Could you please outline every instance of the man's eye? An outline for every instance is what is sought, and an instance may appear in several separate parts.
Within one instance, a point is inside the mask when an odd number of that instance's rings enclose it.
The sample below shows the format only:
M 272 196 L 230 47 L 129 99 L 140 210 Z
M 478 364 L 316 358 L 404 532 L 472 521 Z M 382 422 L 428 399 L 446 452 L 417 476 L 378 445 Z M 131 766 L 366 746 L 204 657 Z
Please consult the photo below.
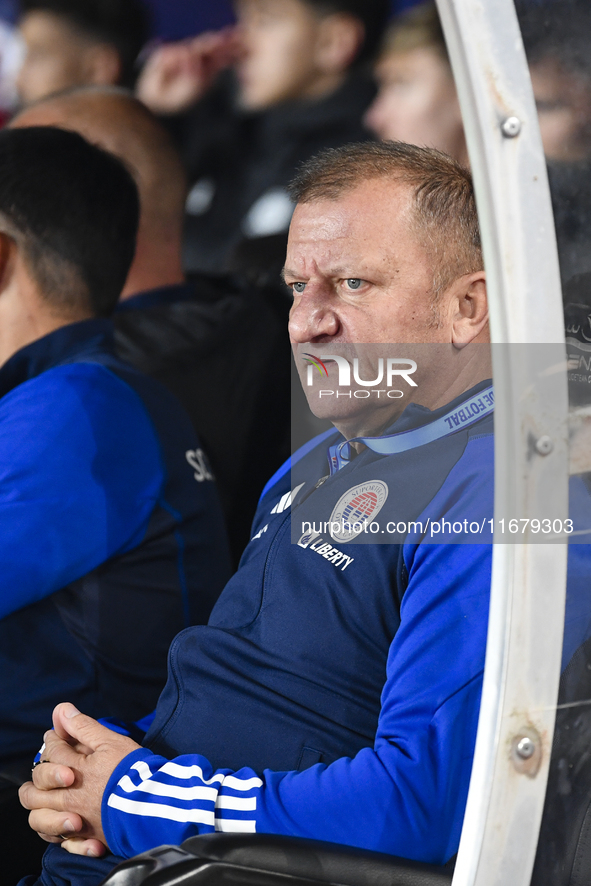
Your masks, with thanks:
M 294 292 L 298 293 L 302 293 L 305 289 L 306 283 L 302 282 L 296 282 L 292 284 L 291 285 L 291 286 Z
M 360 288 L 363 282 L 360 278 L 347 278 L 346 283 L 347 287 L 351 290 L 356 290 Z

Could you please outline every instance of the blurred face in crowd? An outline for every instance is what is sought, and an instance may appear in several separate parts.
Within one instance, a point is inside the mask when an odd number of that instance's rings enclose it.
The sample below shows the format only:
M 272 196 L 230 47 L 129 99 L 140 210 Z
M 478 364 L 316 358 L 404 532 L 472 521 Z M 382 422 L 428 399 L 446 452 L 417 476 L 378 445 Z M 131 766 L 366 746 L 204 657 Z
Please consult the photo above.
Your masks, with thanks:
M 319 398 L 319 388 L 335 388 L 338 377 L 337 363 L 327 360 L 328 378 L 314 374 L 314 386 L 307 386 L 307 354 L 317 358 L 330 353 L 342 355 L 358 354 L 360 359 L 371 359 L 376 349 L 360 347 L 365 343 L 396 344 L 396 357 L 412 356 L 413 350 L 404 349 L 404 343 L 439 343 L 440 347 L 427 352 L 439 355 L 466 333 L 471 341 L 475 333 L 467 333 L 458 314 L 458 286 L 473 276 L 481 295 L 485 292 L 482 273 L 460 278 L 439 295 L 435 311 L 433 294 L 434 266 L 416 229 L 414 199 L 410 186 L 382 178 L 365 181 L 336 199 L 297 204 L 289 233 L 284 278 L 294 295 L 289 324 L 290 338 L 298 371 L 313 413 L 332 421 L 348 434 L 371 430 L 386 424 L 415 397 L 427 398 L 436 396 L 432 390 L 433 377 L 446 393 L 450 385 L 440 361 L 434 374 L 423 360 L 416 373 L 417 387 L 407 387 L 404 400 L 337 398 Z M 374 378 L 373 369 L 367 370 L 365 378 Z
M 250 110 L 263 109 L 285 101 L 316 97 L 324 92 L 327 73 L 336 59 L 327 56 L 325 39 L 326 23 L 337 16 L 320 18 L 312 7 L 303 0 L 238 0 L 235 4 L 242 52 L 236 68 L 240 86 L 240 99 L 243 107 Z
M 463 163 L 467 163 L 467 157 L 461 115 L 451 69 L 439 51 L 433 47 L 421 47 L 385 55 L 377 65 L 376 74 L 379 86 L 378 94 L 365 117 L 365 124 L 383 140 L 397 140 L 421 146 L 433 147 L 443 151 Z
M 539 124 L 545 153 L 548 160 L 552 161 L 575 162 L 587 159 L 591 156 L 591 82 L 585 77 L 565 70 L 557 60 L 548 58 L 532 65 L 530 71 L 538 113 Z
M 27 104 L 67 88 L 85 85 L 111 85 L 118 81 L 120 65 L 116 51 L 113 47 L 93 41 L 69 23 L 65 17 L 49 12 L 40 10 L 27 13 L 20 22 L 20 32 L 26 46 L 26 55 L 16 84 L 21 102 Z

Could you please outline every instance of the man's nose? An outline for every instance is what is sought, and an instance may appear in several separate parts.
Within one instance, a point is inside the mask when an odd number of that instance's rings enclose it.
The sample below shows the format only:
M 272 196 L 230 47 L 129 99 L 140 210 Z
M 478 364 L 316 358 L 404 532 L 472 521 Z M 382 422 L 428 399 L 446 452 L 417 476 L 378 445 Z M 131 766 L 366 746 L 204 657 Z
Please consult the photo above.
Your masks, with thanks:
M 334 308 L 322 294 L 305 292 L 301 295 L 295 295 L 294 303 L 290 312 L 289 327 L 289 333 L 292 341 L 298 343 L 308 342 L 323 337 L 333 337 L 339 332 L 340 326 L 338 315 Z

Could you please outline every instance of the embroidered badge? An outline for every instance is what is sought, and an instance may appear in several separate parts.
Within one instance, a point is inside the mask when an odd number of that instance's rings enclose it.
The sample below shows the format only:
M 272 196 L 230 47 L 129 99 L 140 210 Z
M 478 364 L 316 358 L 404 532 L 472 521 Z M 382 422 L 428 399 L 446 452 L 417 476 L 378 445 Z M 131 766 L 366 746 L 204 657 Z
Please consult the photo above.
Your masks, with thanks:
M 373 480 L 361 484 L 350 489 L 339 499 L 330 517 L 330 534 L 334 540 L 345 543 L 351 541 L 364 531 L 367 531 L 366 527 L 377 517 L 387 499 L 389 491 L 386 483 L 378 480 Z

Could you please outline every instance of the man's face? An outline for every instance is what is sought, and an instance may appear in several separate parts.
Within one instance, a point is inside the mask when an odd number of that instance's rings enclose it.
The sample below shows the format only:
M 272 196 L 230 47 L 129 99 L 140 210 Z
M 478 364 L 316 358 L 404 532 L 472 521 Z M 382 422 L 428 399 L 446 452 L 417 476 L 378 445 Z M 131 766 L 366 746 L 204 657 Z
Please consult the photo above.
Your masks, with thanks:
M 406 185 L 381 179 L 364 182 L 338 199 L 299 204 L 295 210 L 290 230 L 284 276 L 294 295 L 289 328 L 297 368 L 312 409 L 319 416 L 340 423 L 367 422 L 368 408 L 381 413 L 381 418 L 369 417 L 370 424 L 384 425 L 413 399 L 425 394 L 425 380 L 431 370 L 423 359 L 414 378 L 419 381 L 419 388 L 405 389 L 404 401 L 330 398 L 317 402 L 318 384 L 308 388 L 308 354 L 316 358 L 328 353 L 358 357 L 365 379 L 374 378 L 375 359 L 379 349 L 358 347 L 366 342 L 395 345 L 382 351 L 394 357 L 411 358 L 417 347 L 399 347 L 406 344 L 439 343 L 446 349 L 450 347 L 449 307 L 444 294 L 435 313 L 432 300 L 433 266 L 415 230 L 412 192 Z M 327 362 L 328 375 L 319 382 L 323 388 L 336 388 L 338 374 L 337 363 Z
M 378 95 L 366 114 L 365 123 L 383 140 L 397 140 L 422 146 L 434 147 L 456 157 L 464 142 L 462 120 L 450 67 L 435 48 L 418 48 L 410 51 L 394 53 L 384 58 L 377 66 L 376 75 L 379 86 Z
M 26 47 L 26 55 L 16 83 L 20 99 L 23 104 L 29 104 L 61 90 L 87 83 L 86 54 L 89 48 L 90 43 L 60 16 L 47 11 L 33 11 L 25 15 L 20 24 L 20 31 Z
M 242 55 L 236 67 L 240 86 L 240 100 L 243 107 L 250 110 L 261 110 L 282 102 L 305 97 L 316 81 L 317 75 L 315 51 L 319 20 L 313 9 L 303 0 L 236 0 L 236 10 L 242 46 Z
M 575 162 L 587 159 L 591 156 L 591 83 L 582 76 L 578 76 L 563 69 L 558 62 L 552 59 L 547 59 L 533 65 L 530 71 L 537 108 L 540 128 L 545 155 L 550 161 Z

